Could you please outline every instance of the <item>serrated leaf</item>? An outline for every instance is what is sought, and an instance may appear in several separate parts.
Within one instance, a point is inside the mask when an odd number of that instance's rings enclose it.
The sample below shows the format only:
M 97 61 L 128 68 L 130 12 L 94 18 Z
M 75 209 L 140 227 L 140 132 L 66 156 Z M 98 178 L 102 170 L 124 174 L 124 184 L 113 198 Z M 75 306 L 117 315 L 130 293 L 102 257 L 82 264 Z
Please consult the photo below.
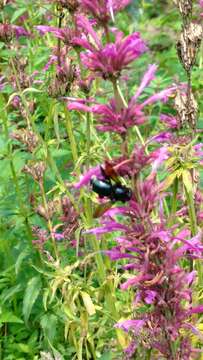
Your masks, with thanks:
M 23 302 L 23 314 L 26 325 L 28 321 L 34 304 L 40 292 L 42 284 L 41 283 L 41 278 L 38 276 L 31 278 L 28 283 L 27 286 L 24 297 Z
M 95 314 L 96 312 L 95 307 L 89 294 L 85 292 L 81 291 L 80 293 L 82 297 L 83 301 L 84 304 L 87 311 L 90 316 Z
M 9 299 L 13 299 L 11 298 L 23 289 L 22 288 L 20 284 L 17 285 L 12 287 L 10 287 L 10 288 L 3 291 L 1 295 L 2 303 L 2 304 L 9 300 Z
M 46 314 L 45 314 L 41 319 L 40 323 L 45 335 L 50 342 L 52 344 L 55 338 L 56 333 L 57 329 L 58 317 L 53 314 L 48 314 L 50 313 Z
M 24 259 L 28 256 L 29 252 L 29 248 L 27 246 L 19 255 L 16 261 L 15 266 L 15 271 L 17 275 L 19 271 L 22 263 Z

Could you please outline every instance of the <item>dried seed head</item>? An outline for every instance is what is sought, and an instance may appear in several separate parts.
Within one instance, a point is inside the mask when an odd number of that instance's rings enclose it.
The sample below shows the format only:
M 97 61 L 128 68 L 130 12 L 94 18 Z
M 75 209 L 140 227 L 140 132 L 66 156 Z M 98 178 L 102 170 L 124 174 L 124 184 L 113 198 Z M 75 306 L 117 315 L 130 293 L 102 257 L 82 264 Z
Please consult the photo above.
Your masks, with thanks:
M 25 145 L 27 146 L 28 151 L 32 153 L 36 148 L 38 144 L 38 139 L 35 133 L 26 129 L 21 129 L 19 130 L 10 134 L 11 138 L 15 139 L 19 141 Z
M 193 66 L 195 62 L 197 53 L 200 46 L 203 35 L 203 29 L 201 25 L 200 24 L 190 23 L 183 31 L 181 34 L 179 41 L 177 43 L 177 50 L 179 58 L 184 68 L 187 72 L 190 71 Z
M 64 62 L 60 67 L 58 66 L 56 75 L 55 77 L 50 84 L 48 88 L 48 94 L 53 97 L 62 96 L 63 96 L 70 92 L 72 86 L 77 77 L 78 73 L 78 71 L 74 63 L 73 65 L 72 62 L 67 60 L 65 64 Z
M 187 17 L 192 14 L 193 2 L 193 0 L 174 0 L 175 5 L 178 7 L 179 11 L 182 16 Z
M 48 241 L 48 234 L 46 230 L 42 229 L 38 226 L 33 226 L 32 229 L 33 236 L 35 237 L 35 240 L 32 241 L 33 245 L 34 245 L 39 249 L 37 250 L 42 251 L 45 243 Z
M 63 227 L 62 227 L 64 238 L 70 240 L 73 246 L 75 242 L 75 232 L 79 227 L 79 215 L 74 208 L 72 204 L 67 196 L 65 196 L 61 199 L 61 203 L 62 215 L 60 218 L 60 219 L 63 223 Z M 83 241 L 81 237 L 80 241 Z
M 80 89 L 86 94 L 89 94 L 91 89 L 92 83 L 94 79 L 93 77 L 89 77 L 83 80 L 79 80 L 78 84 Z
M 181 128 L 189 126 L 194 129 L 196 125 L 196 123 L 198 112 L 198 105 L 192 93 L 190 93 L 188 97 L 185 93 L 181 93 L 181 91 L 177 89 L 177 93 L 175 99 L 175 108 L 177 112 L 178 121 L 180 122 L 180 126 Z
M 11 41 L 13 37 L 14 33 L 12 27 L 11 28 L 10 24 L 4 23 L 5 24 L 0 24 L 0 41 L 3 42 L 7 43 Z
M 46 166 L 44 162 L 43 161 L 39 161 L 33 165 L 25 165 L 23 169 L 23 172 L 30 174 L 36 182 L 41 183 L 42 183 L 44 174 L 46 169 Z
M 52 219 L 55 214 L 59 211 L 60 211 L 60 200 L 58 199 L 54 199 L 53 201 L 49 201 L 47 204 L 47 208 L 46 208 L 42 205 L 41 204 L 36 207 L 35 212 L 46 220 Z
M 76 11 L 79 5 L 78 0 L 59 0 L 57 1 L 59 6 L 62 8 L 66 9 L 73 13 Z

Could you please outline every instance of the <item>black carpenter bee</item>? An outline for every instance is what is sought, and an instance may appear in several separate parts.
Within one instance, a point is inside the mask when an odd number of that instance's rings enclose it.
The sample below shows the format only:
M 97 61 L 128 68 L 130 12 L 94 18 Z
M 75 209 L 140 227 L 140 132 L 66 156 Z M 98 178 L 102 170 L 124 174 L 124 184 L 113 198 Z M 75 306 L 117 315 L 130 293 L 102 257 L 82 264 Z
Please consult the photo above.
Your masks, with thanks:
M 130 200 L 132 196 L 132 190 L 126 186 L 122 185 L 118 178 L 117 174 L 110 163 L 106 162 L 105 167 L 105 169 L 101 167 L 101 171 L 104 178 L 104 179 L 93 178 L 91 181 L 92 189 L 94 192 L 98 194 L 100 198 L 108 197 L 111 201 L 117 201 L 126 202 Z M 115 182 L 115 184 L 111 182 L 112 178 Z

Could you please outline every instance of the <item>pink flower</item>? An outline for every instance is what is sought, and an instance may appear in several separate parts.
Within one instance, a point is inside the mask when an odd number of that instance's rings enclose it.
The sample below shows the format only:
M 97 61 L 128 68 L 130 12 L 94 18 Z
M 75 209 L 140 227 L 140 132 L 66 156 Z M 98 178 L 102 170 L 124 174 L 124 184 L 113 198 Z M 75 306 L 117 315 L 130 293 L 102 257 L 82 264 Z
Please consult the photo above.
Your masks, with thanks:
M 119 328 L 127 332 L 130 330 L 132 330 L 137 336 L 145 324 L 145 321 L 143 320 L 126 320 L 121 322 L 120 322 L 115 325 L 116 328 Z
M 84 100 L 80 100 L 71 102 L 68 106 L 69 110 L 76 110 L 80 111 L 91 112 L 97 115 L 98 124 L 97 129 L 103 132 L 109 131 L 118 133 L 124 135 L 127 131 L 127 130 L 135 125 L 139 125 L 145 122 L 145 116 L 143 110 L 146 105 L 151 104 L 157 101 L 166 101 L 168 97 L 176 90 L 175 86 L 164 90 L 151 96 L 145 100 L 141 103 L 138 103 L 137 100 L 143 91 L 149 84 L 154 78 L 157 67 L 155 64 L 149 66 L 148 70 L 146 71 L 140 84 L 134 96 L 130 100 L 127 107 L 123 107 L 123 108 L 119 110 L 116 108 L 115 99 L 112 99 L 108 105 L 100 104 L 90 107 L 85 104 Z
M 85 67 L 86 67 L 93 72 L 95 72 L 101 76 L 105 79 L 111 78 L 118 78 L 122 70 L 127 67 L 130 63 L 136 59 L 147 50 L 147 48 L 144 42 L 140 37 L 140 34 L 136 32 L 130 35 L 125 38 L 119 34 L 116 38 L 115 43 L 109 43 L 103 46 L 97 34 L 90 23 L 87 19 L 80 15 L 77 19 L 78 26 L 84 31 L 83 38 L 75 38 L 74 43 L 88 50 L 86 52 L 81 54 L 81 59 Z M 94 42 L 90 42 L 85 34 L 89 34 L 93 41 Z
M 160 115 L 160 120 L 165 123 L 167 127 L 174 129 L 177 129 L 178 127 L 178 122 L 176 117 L 174 116 L 163 114 Z
M 56 27 L 44 25 L 39 25 L 35 27 L 39 32 L 41 35 L 45 35 L 47 33 L 51 33 L 57 38 L 62 40 L 66 45 L 73 46 L 74 44 L 74 38 L 77 36 L 79 36 L 78 32 L 77 32 L 71 28 L 65 27 L 67 28 L 62 28 L 60 29 Z
M 92 14 L 95 19 L 102 25 L 106 25 L 110 19 L 110 15 L 113 19 L 114 17 L 114 13 L 115 13 L 121 10 L 128 5 L 131 1 L 132 0 L 119 0 L 121 1 L 115 0 L 80 0 L 80 4 L 82 5 L 83 9 L 87 11 Z
M 80 189 L 81 187 L 86 185 L 90 183 L 90 181 L 93 176 L 97 176 L 101 175 L 101 170 L 100 166 L 95 166 L 97 167 L 92 168 L 87 172 L 86 173 L 86 174 L 82 176 L 79 182 L 75 184 L 75 188 L 77 189 Z

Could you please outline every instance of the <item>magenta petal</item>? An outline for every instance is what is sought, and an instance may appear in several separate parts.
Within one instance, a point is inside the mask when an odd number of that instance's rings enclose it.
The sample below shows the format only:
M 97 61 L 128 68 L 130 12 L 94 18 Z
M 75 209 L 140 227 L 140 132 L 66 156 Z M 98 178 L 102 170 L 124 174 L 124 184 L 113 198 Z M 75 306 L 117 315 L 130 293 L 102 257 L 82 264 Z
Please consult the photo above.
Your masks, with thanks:
M 190 308 L 187 312 L 188 315 L 200 313 L 203 313 L 203 305 L 198 305 L 200 306 Z
M 117 323 L 115 326 L 115 327 L 123 330 L 127 332 L 130 330 L 132 330 L 137 334 L 139 333 L 145 324 L 145 321 L 143 320 L 125 320 L 125 321 Z
M 152 104 L 155 102 L 160 101 L 166 102 L 167 101 L 169 96 L 177 90 L 177 87 L 175 86 L 170 88 L 169 88 L 162 91 L 158 93 L 153 95 L 146 100 L 141 104 L 141 108 L 142 108 L 147 105 Z
M 154 136 L 150 139 L 149 138 L 148 143 L 154 142 L 154 141 L 159 143 L 162 142 L 168 142 L 172 139 L 173 135 L 169 132 L 164 132 L 160 133 Z
M 74 185 L 74 186 L 76 189 L 80 189 L 81 187 L 86 185 L 89 184 L 90 181 L 93 176 L 97 176 L 101 175 L 101 170 L 100 166 L 95 166 L 97 167 L 92 168 L 87 172 L 86 173 L 86 174 L 82 176 L 79 182 Z
M 158 168 L 162 165 L 163 162 L 169 158 L 169 153 L 167 147 L 163 146 L 162 147 L 157 149 L 152 153 L 151 154 L 151 158 L 154 160 L 151 163 L 152 166 L 152 170 L 156 172 Z
M 42 35 L 43 35 L 47 33 L 51 33 L 50 32 L 55 34 L 55 32 L 59 30 L 58 28 L 51 26 L 41 25 L 37 25 L 39 26 L 35 26 L 36 30 L 38 30 L 41 36 Z
M 73 102 L 69 104 L 67 105 L 69 106 L 67 106 L 69 110 L 74 110 L 88 112 L 92 112 L 92 111 L 91 107 L 88 106 L 80 102 Z
M 16 37 L 18 38 L 22 36 L 29 37 L 30 35 L 30 33 L 22 27 L 21 26 L 13 25 L 13 28 L 15 32 Z
M 157 293 L 156 291 L 152 291 L 148 290 L 146 291 L 145 302 L 148 304 L 152 304 L 154 301 L 156 297 Z
M 108 256 L 109 256 L 110 259 L 114 261 L 122 259 L 136 258 L 133 255 L 125 253 L 121 253 L 120 250 L 114 249 L 110 250 L 107 250 L 103 252 Z
M 164 122 L 167 126 L 173 129 L 176 129 L 178 126 L 178 122 L 176 118 L 176 117 L 170 115 L 162 114 L 160 116 L 160 121 Z
M 90 229 L 91 230 L 86 230 L 85 233 L 92 233 L 98 235 L 96 234 L 101 234 L 109 232 L 118 231 L 126 231 L 128 229 L 127 226 L 114 222 L 109 222 L 111 223 L 104 225 L 106 226 Z
M 130 208 L 128 207 L 114 207 L 116 208 L 112 208 L 108 210 L 104 213 L 104 216 L 110 216 L 110 217 L 120 214 L 128 214 L 130 212 Z
M 149 65 L 149 67 L 144 76 L 139 87 L 138 88 L 134 96 L 132 97 L 131 102 L 135 102 L 137 99 L 141 94 L 143 92 L 144 88 L 148 86 L 150 82 L 154 79 L 155 73 L 157 69 L 157 67 L 154 63 L 153 65 Z
M 83 29 L 88 34 L 92 37 L 98 48 L 102 47 L 101 46 L 101 43 L 97 34 L 94 30 L 89 20 L 82 15 L 78 15 L 77 18 L 77 25 Z
M 139 284 L 140 280 L 143 279 L 144 275 L 143 277 L 143 274 L 141 274 L 139 275 L 134 277 L 128 280 L 120 286 L 122 290 L 127 290 L 129 287 L 134 286 L 138 284 Z

